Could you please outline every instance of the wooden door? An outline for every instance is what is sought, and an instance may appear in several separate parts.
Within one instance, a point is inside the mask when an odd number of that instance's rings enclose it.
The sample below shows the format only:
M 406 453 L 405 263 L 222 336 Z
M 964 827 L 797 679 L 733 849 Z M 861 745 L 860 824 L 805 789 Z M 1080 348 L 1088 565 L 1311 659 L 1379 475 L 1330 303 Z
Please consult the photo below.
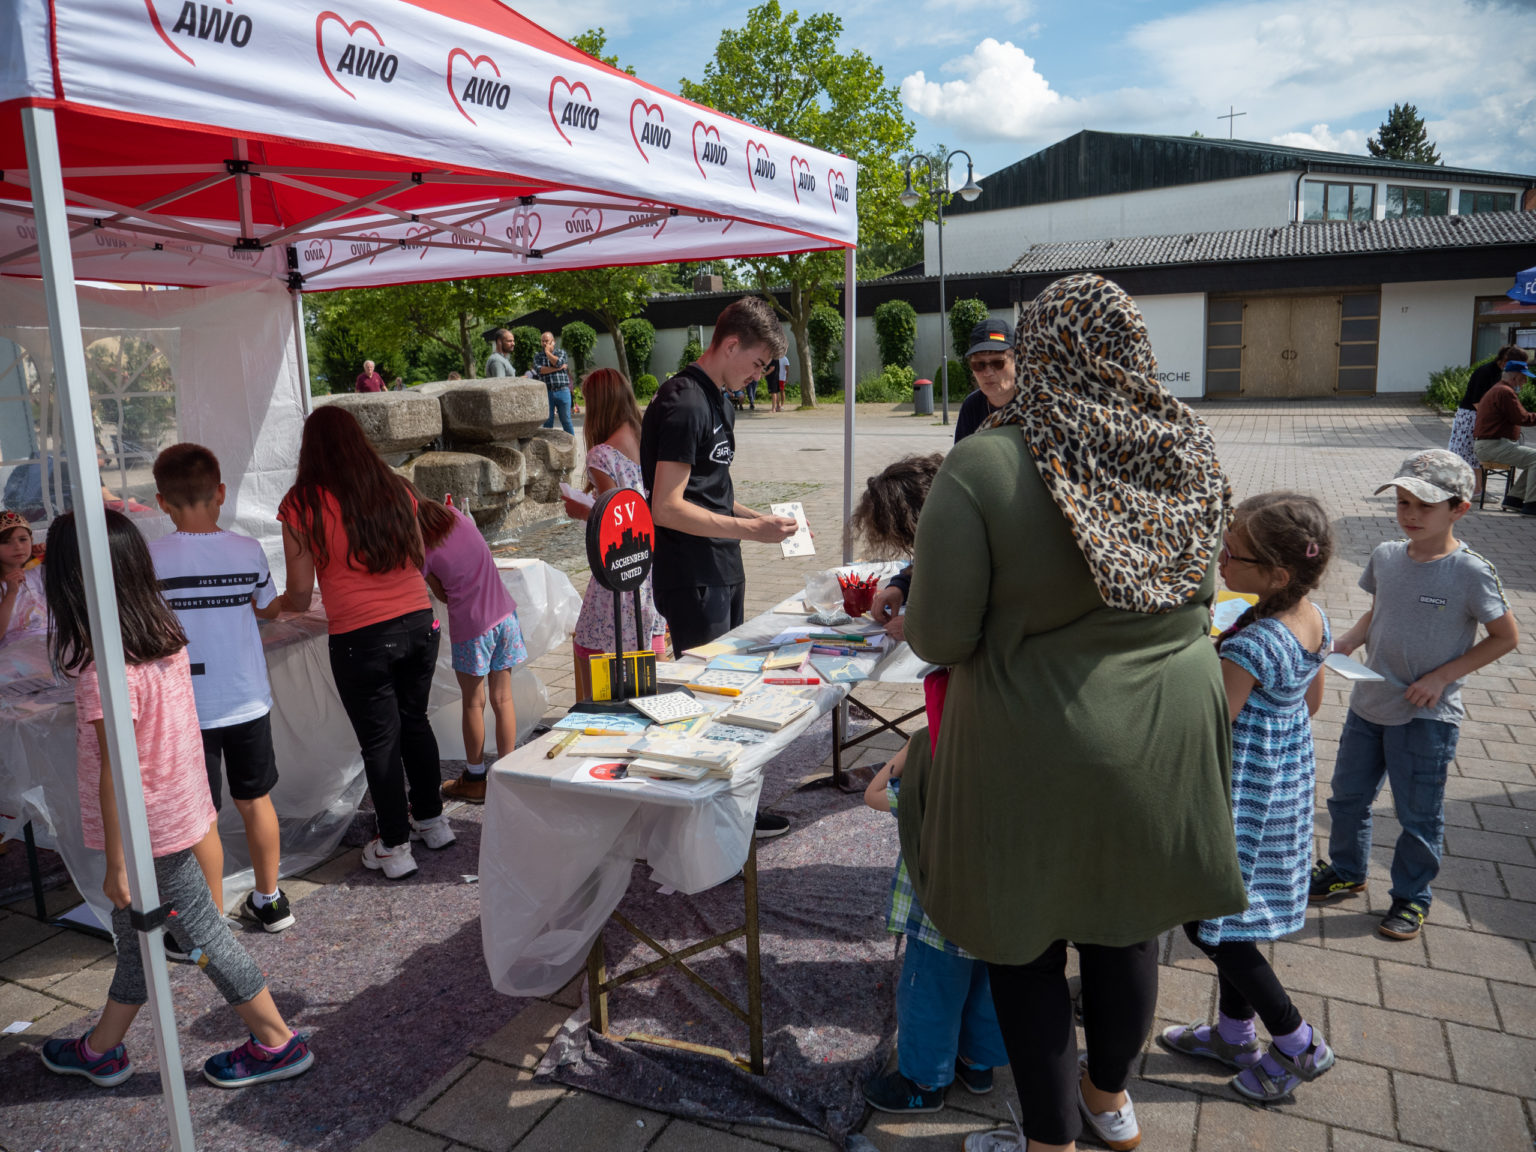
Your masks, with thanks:
M 1340 308 L 1339 296 L 1292 297 L 1290 340 L 1292 375 L 1290 395 L 1296 397 L 1324 397 L 1336 394 Z
M 1339 298 L 1331 295 L 1310 297 L 1261 297 L 1245 299 L 1242 372 L 1242 393 L 1253 397 L 1294 398 L 1330 396 L 1335 392 L 1338 358 Z
M 1246 298 L 1243 319 L 1242 393 L 1247 397 L 1282 397 L 1291 395 L 1291 360 L 1286 354 L 1290 346 L 1291 299 L 1287 297 Z

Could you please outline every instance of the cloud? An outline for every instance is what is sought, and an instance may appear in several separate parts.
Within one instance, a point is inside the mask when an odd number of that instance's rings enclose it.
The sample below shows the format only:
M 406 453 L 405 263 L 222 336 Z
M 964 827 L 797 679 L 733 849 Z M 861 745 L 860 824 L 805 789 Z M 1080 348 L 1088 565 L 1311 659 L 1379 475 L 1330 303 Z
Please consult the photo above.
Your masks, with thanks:
M 943 65 L 942 71 L 959 74 L 959 78 L 940 82 L 928 80 L 923 70 L 905 77 L 900 84 L 901 97 L 908 108 L 931 119 L 964 125 L 971 136 L 1011 138 L 1027 137 L 1037 132 L 1043 116 L 1055 120 L 1068 103 L 1036 69 L 1035 61 L 1015 45 L 988 37 L 970 53 Z
M 1293 131 L 1270 137 L 1270 142 L 1289 147 L 1355 154 L 1363 154 L 1367 151 L 1366 139 L 1374 133 L 1353 129 L 1344 129 L 1337 133 L 1333 132 L 1327 123 L 1314 124 L 1309 132 Z

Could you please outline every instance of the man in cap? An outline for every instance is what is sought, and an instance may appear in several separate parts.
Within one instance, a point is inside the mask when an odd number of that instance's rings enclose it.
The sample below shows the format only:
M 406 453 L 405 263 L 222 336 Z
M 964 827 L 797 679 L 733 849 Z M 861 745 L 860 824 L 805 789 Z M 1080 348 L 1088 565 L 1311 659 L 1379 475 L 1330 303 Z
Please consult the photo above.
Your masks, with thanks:
M 1536 378 L 1536 374 L 1524 360 L 1511 358 L 1506 361 L 1503 374 L 1478 403 L 1473 431 L 1474 455 L 1484 464 L 1508 465 L 1522 470 L 1514 476 L 1503 502 L 1505 508 L 1528 515 L 1536 515 L 1536 448 L 1521 446 L 1521 427 L 1536 424 L 1536 413 L 1527 412 L 1519 401 L 1518 390 L 1528 378 Z

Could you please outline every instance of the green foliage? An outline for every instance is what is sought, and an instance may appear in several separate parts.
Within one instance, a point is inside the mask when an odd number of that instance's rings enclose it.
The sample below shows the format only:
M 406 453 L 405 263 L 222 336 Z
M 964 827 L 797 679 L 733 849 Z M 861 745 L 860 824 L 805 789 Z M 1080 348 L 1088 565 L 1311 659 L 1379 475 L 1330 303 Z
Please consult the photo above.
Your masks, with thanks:
M 1367 146 L 1371 155 L 1395 160 L 1439 165 L 1442 161 L 1432 141 L 1428 139 L 1426 122 L 1419 116 L 1415 105 L 1408 103 L 1394 104 L 1386 120 L 1381 124 L 1376 137 L 1368 138 Z
M 573 372 L 576 380 L 585 374 L 587 361 L 595 347 L 597 335 L 592 326 L 580 321 L 574 321 L 562 327 L 559 338 L 559 343 L 569 355 Z
M 857 402 L 876 402 L 899 403 L 912 400 L 915 372 L 911 367 L 893 364 L 885 367 L 881 373 L 865 377 L 856 387 L 855 398 Z
M 600 26 L 585 31 L 572 38 L 568 43 L 613 68 L 620 68 L 617 55 L 605 55 L 606 41 L 606 30 Z M 621 70 L 632 76 L 636 75 L 634 67 L 625 67 Z
M 967 375 L 965 364 L 960 359 L 952 358 L 948 360 L 949 368 L 948 384 L 949 388 L 949 399 L 951 404 L 961 401 L 971 391 L 972 387 Z M 936 403 L 943 394 L 943 376 L 937 365 L 931 377 L 933 383 Z
M 874 314 L 874 324 L 877 346 L 882 368 L 910 365 L 914 351 L 917 332 L 917 314 L 912 305 L 904 299 L 888 300 L 876 307 Z
M 723 30 L 700 83 L 684 79 L 678 88 L 680 95 L 776 133 L 849 158 L 859 166 L 858 211 L 860 246 L 907 237 L 912 223 L 897 199 L 904 184 L 895 156 L 910 145 L 915 130 L 905 114 L 897 85 L 887 83 L 884 72 L 862 50 L 841 51 L 842 19 L 833 13 L 783 12 L 777 0 L 768 0 L 747 12 L 745 27 Z M 774 303 L 781 316 L 788 320 L 797 345 L 804 404 L 814 405 L 816 382 L 808 326 L 814 306 L 831 302 L 845 277 L 842 252 L 818 252 L 744 261 L 760 290 L 787 284 L 787 304 Z
M 680 372 L 690 364 L 697 360 L 703 354 L 704 348 L 700 341 L 696 339 L 690 339 L 685 345 L 678 361 L 676 371 Z
M 659 382 L 656 376 L 646 373 L 635 378 L 634 386 L 637 399 L 643 401 L 650 399 L 659 389 Z
M 1455 410 L 1465 394 L 1472 370 L 1469 366 L 1447 366 L 1429 374 L 1429 382 L 1424 395 L 1424 401 L 1429 407 L 1442 410 Z
M 969 347 L 970 334 L 977 325 L 989 318 L 989 311 L 984 302 L 975 298 L 956 300 L 950 310 L 948 319 L 951 342 L 951 347 L 964 366 L 964 375 L 967 391 L 975 385 L 964 351 Z
M 624 321 L 619 325 L 622 336 L 630 381 L 636 381 L 649 371 L 651 357 L 655 342 L 655 326 L 643 318 L 635 317 Z
M 811 352 L 811 360 L 815 383 L 819 387 L 832 387 L 841 382 L 840 361 L 844 332 L 844 322 L 842 314 L 828 305 L 818 304 L 812 309 L 807 326 Z
M 522 325 L 513 328 L 514 342 L 514 349 L 511 357 L 515 371 L 520 376 L 524 375 L 531 369 L 535 357 L 541 346 L 542 334 L 539 329 L 530 325 Z

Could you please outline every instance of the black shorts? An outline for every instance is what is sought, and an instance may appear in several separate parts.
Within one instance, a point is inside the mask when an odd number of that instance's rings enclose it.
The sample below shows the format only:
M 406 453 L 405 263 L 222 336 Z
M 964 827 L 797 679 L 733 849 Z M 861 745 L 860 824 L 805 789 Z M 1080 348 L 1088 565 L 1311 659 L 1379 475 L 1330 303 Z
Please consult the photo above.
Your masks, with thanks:
M 684 650 L 704 645 L 742 624 L 744 619 L 744 582 L 731 585 L 686 587 L 671 589 L 656 588 L 654 594 L 657 609 L 666 619 L 671 633 L 674 655 L 679 658 Z
M 216 810 L 221 808 L 222 778 L 227 775 L 231 798 L 238 800 L 253 800 L 268 795 L 278 781 L 269 713 L 250 721 L 201 731 L 205 763 L 211 795 Z

